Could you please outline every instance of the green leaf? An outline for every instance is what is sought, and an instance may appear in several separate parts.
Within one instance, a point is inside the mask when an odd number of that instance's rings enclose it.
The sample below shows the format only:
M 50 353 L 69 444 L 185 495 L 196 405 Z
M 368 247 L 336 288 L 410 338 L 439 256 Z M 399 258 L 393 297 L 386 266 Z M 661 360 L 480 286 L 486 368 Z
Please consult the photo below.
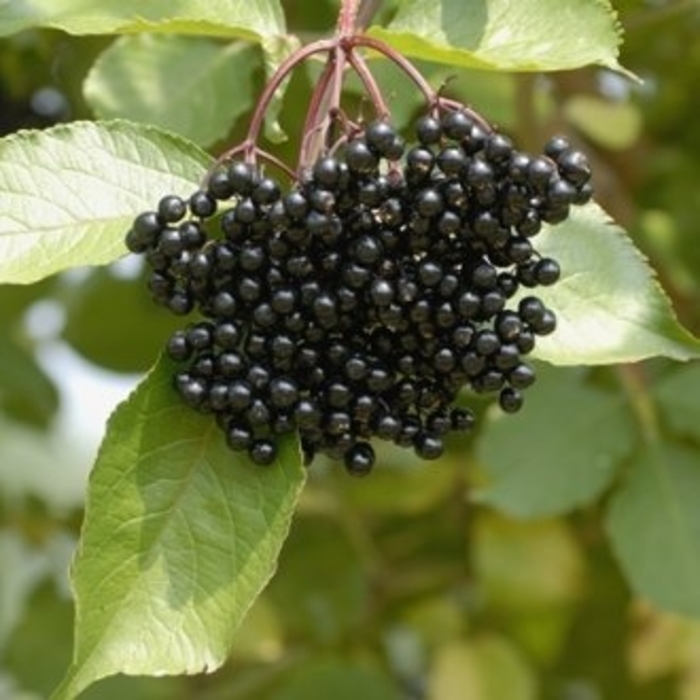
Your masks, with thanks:
M 700 365 L 693 364 L 686 367 L 682 367 L 661 379 L 657 385 L 653 387 L 653 393 L 657 400 L 663 417 L 666 423 L 672 431 L 682 436 L 687 436 L 700 441 L 700 422 L 697 418 L 700 414 Z
M 83 0 L 33 0 L 29 2 L 3 2 L 0 6 L 0 36 L 6 36 L 27 29 L 39 27 L 57 29 L 73 34 L 104 34 L 150 32 L 205 34 L 224 36 L 235 36 L 258 41 L 272 34 L 284 34 L 284 13 L 278 0 L 190 0 L 174 3 L 170 0 L 102 0 L 98 2 L 87 2 Z
M 124 236 L 135 216 L 143 210 L 152 210 L 164 194 L 189 195 L 196 187 L 211 163 L 210 157 L 188 141 L 151 127 L 116 121 L 103 123 L 79 122 L 56 126 L 45 131 L 21 131 L 0 141 L 0 190 L 3 194 L 3 209 L 0 215 L 0 282 L 29 283 L 70 267 L 110 263 L 126 253 Z
M 542 71 L 571 69 L 594 63 L 616 70 L 622 70 L 617 60 L 621 33 L 615 14 L 608 0 L 589 2 L 573 0 L 481 0 L 466 3 L 462 0 L 409 0 L 399 4 L 398 12 L 387 28 L 371 27 L 369 34 L 383 40 L 406 55 L 452 65 L 508 71 Z
M 354 661 L 346 657 L 338 658 L 329 657 L 313 661 L 295 670 L 285 680 L 284 687 L 270 695 L 270 700 L 307 700 L 311 698 L 332 698 L 336 700 L 355 700 L 359 698 L 366 700 L 398 700 L 399 692 L 385 672 L 366 663 Z
M 643 255 L 636 249 L 622 229 L 616 225 L 598 205 L 592 203 L 582 207 L 573 207 L 570 218 L 563 223 L 546 229 L 535 240 L 535 246 L 543 255 L 555 258 L 562 268 L 562 279 L 552 287 L 537 289 L 537 295 L 557 314 L 558 326 L 554 333 L 539 340 L 533 356 L 557 365 L 590 365 L 633 362 L 656 356 L 664 356 L 679 360 L 686 360 L 700 356 L 700 341 L 689 334 L 678 322 L 669 301 Z
M 376 515 L 414 515 L 434 511 L 455 487 L 458 477 L 455 472 L 455 463 L 443 458 L 438 469 L 428 469 L 424 460 L 411 451 L 379 440 L 375 446 L 377 462 L 382 467 L 372 472 L 372 488 L 367 488 L 367 481 L 347 478 L 347 474 L 334 468 L 324 476 L 323 489 L 333 488 L 339 499 L 361 512 Z
M 34 548 L 14 529 L 2 528 L 0 532 L 0 560 L 4 564 L 0 570 L 0 589 L 3 593 L 0 597 L 0 654 L 5 655 L 6 645 L 16 627 L 26 612 L 27 602 L 33 591 L 46 575 L 46 562 L 41 552 Z
M 325 646 L 335 644 L 361 627 L 363 623 L 362 611 L 368 603 L 369 585 L 362 564 L 342 527 L 328 518 L 314 517 L 301 517 L 296 523 L 286 543 L 279 562 L 279 575 L 274 578 L 265 594 L 275 607 L 287 633 L 297 638 L 313 639 Z
M 226 136 L 237 118 L 250 109 L 253 93 L 253 74 L 260 60 L 258 47 L 238 42 L 224 44 L 208 38 L 153 35 L 123 36 L 107 48 L 94 64 L 84 83 L 84 98 L 101 119 L 121 118 L 147 123 L 179 134 L 205 147 Z
M 636 438 L 634 423 L 623 404 L 621 396 L 605 392 L 583 383 L 580 372 L 573 370 L 548 370 L 540 367 L 538 383 L 528 392 L 525 410 L 514 416 L 500 415 L 486 425 L 477 445 L 477 454 L 490 483 L 474 497 L 514 516 L 532 518 L 562 514 L 592 502 L 607 488 L 616 475 L 622 460 L 633 450 Z
M 197 414 L 182 403 L 172 388 L 173 365 L 163 360 L 112 417 L 90 479 L 84 525 L 72 578 L 76 600 L 76 646 L 73 664 L 55 698 L 72 698 L 94 681 L 119 672 L 129 675 L 156 675 L 206 672 L 217 668 L 227 659 L 237 626 L 274 571 L 305 476 L 296 441 L 285 440 L 275 464 L 265 470 L 229 450 L 212 417 Z
M 700 616 L 700 512 L 697 506 L 697 495 L 700 491 L 700 468 L 696 452 L 681 446 L 666 444 L 655 444 L 646 447 L 631 466 L 628 474 L 610 502 L 606 525 L 613 549 L 631 585 L 637 592 L 659 607 L 682 614 Z
M 639 105 L 631 101 L 614 101 L 593 95 L 583 94 L 576 94 L 567 100 L 563 110 L 569 123 L 573 125 L 595 143 L 612 150 L 622 150 L 632 148 L 641 135 L 643 127 L 643 116 Z
M 583 582 L 584 562 L 579 546 L 566 523 L 557 519 L 526 522 L 509 520 L 492 512 L 483 512 L 477 519 L 473 528 L 472 558 L 475 575 L 484 595 L 485 603 L 499 614 L 517 612 L 527 613 L 572 603 L 580 597 Z
M 505 698 L 509 700 L 534 700 L 538 697 L 536 677 L 533 670 L 512 644 L 505 639 L 491 634 L 472 641 L 449 644 L 439 649 L 435 657 L 429 680 L 429 697 L 442 700 L 501 700 Z
M 21 345 L 8 335 L 0 333 L 0 407 L 13 418 L 45 428 L 59 406 L 59 396 L 56 387 L 37 362 L 31 351 Z
M 167 339 L 178 327 L 182 327 L 182 320 L 154 304 L 146 288 L 145 274 L 134 280 L 119 279 L 106 269 L 97 269 L 72 292 L 67 306 L 66 323 L 62 336 L 76 350 L 92 363 L 120 372 L 143 372 L 149 368 L 162 349 Z
M 278 36 L 270 36 L 263 40 L 266 79 L 271 79 L 280 64 L 290 55 L 302 45 L 296 35 L 280 35 Z M 270 142 L 278 144 L 285 142 L 287 138 L 279 123 L 278 118 L 283 107 L 289 79 L 286 79 L 274 94 L 265 112 L 265 122 L 264 127 L 265 135 Z

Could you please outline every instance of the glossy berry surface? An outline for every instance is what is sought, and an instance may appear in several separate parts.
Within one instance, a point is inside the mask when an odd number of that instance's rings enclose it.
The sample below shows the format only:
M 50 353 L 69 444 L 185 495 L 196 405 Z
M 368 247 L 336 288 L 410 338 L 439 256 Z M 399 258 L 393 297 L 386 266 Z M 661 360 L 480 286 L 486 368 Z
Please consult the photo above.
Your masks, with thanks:
M 170 337 L 165 350 L 178 367 L 173 386 L 187 405 L 216 419 L 230 448 L 262 466 L 275 463 L 281 436 L 297 433 L 308 462 L 318 455 L 341 461 L 351 475 L 367 475 L 376 465 L 372 440 L 393 442 L 429 461 L 440 458 L 451 433 L 472 431 L 476 419 L 470 410 L 453 405 L 462 393 L 493 394 L 506 414 L 521 410 L 524 391 L 535 382 L 535 371 L 523 359 L 535 348 L 536 338 L 556 331 L 556 316 L 535 294 L 536 287 L 556 284 L 563 273 L 555 260 L 537 253 L 536 238 L 543 224 L 565 220 L 571 207 L 591 199 L 590 170 L 585 157 L 560 136 L 549 141 L 542 155 L 525 154 L 471 111 L 443 106 L 419 117 L 412 132 L 415 142 L 407 145 L 388 120 L 375 120 L 354 131 L 332 154 L 323 154 L 288 191 L 265 170 L 247 162 L 232 161 L 212 172 L 206 186 L 186 199 L 169 194 L 135 219 L 125 241 L 132 252 L 144 255 L 152 270 L 148 286 L 155 301 L 181 316 L 196 311 L 200 317 Z

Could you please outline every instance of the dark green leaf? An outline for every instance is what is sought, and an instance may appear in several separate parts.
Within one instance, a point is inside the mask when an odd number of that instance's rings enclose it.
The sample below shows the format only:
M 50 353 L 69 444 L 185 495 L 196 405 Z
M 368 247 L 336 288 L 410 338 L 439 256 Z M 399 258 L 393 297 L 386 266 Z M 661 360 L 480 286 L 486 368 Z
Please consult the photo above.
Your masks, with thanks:
M 477 0 L 466 3 L 462 0 L 408 0 L 399 4 L 399 11 L 387 28 L 372 27 L 369 33 L 384 40 L 405 54 L 431 61 L 486 69 L 539 71 L 570 69 L 594 63 L 622 71 L 617 61 L 621 33 L 613 10 L 608 0 L 582 3 L 578 0 L 520 0 L 516 3 L 509 0 Z
M 188 141 L 151 127 L 116 121 L 104 123 L 76 122 L 41 131 L 23 131 L 0 140 L 0 189 L 3 193 L 3 210 L 0 214 L 0 282 L 28 283 L 70 267 L 108 263 L 127 253 L 123 238 L 135 216 L 142 211 L 154 209 L 162 196 L 171 193 L 187 196 L 197 187 L 211 161 L 210 157 Z
M 539 382 L 529 391 L 523 412 L 513 416 L 501 415 L 487 424 L 477 445 L 478 456 L 489 479 L 487 486 L 476 497 L 517 517 L 541 517 L 563 513 L 590 503 L 606 489 L 616 475 L 622 461 L 633 449 L 636 438 L 634 423 L 626 411 L 621 397 L 584 384 L 580 372 L 573 370 L 541 370 Z
M 121 118 L 150 124 L 179 134 L 205 147 L 226 136 L 238 117 L 247 111 L 253 100 L 253 73 L 260 60 L 259 48 L 243 43 L 221 43 L 208 38 L 146 35 L 120 37 L 97 59 L 84 84 L 85 98 L 100 119 Z
M 335 521 L 319 517 L 302 517 L 296 522 L 286 543 L 279 562 L 279 575 L 273 579 L 267 592 L 287 630 L 300 638 L 313 638 L 325 645 L 336 643 L 351 630 L 357 630 L 363 622 L 360 612 L 365 606 L 369 592 L 367 579 L 362 569 L 362 563 L 348 540 L 347 534 Z
M 669 301 L 644 257 L 634 246 L 621 228 L 613 223 L 605 212 L 594 203 L 574 209 L 566 222 L 543 231 L 536 239 L 536 247 L 544 255 L 556 258 L 562 269 L 562 279 L 551 287 L 537 289 L 537 295 L 557 313 L 558 323 L 557 331 L 539 341 L 534 356 L 557 365 L 589 365 L 631 362 L 656 356 L 664 356 L 679 360 L 686 360 L 700 356 L 700 341 L 689 334 L 678 322 Z
M 700 441 L 700 365 L 693 364 L 686 367 L 679 368 L 659 381 L 657 385 L 653 387 L 653 392 L 657 399 L 664 419 L 671 430 L 681 435 L 688 436 Z
M 165 310 L 156 306 L 152 300 L 142 276 L 133 280 L 116 278 L 109 270 L 97 269 L 71 294 L 68 305 L 66 323 L 63 336 L 76 350 L 93 363 L 121 372 L 140 372 L 148 369 L 160 353 L 171 333 L 182 325 L 182 321 Z
M 286 679 L 282 688 L 270 695 L 270 700 L 309 700 L 313 698 L 331 698 L 338 700 L 398 700 L 399 692 L 387 675 L 378 669 L 367 664 L 350 660 L 346 658 L 331 658 L 314 661 L 297 669 Z
M 700 491 L 700 466 L 696 452 L 684 447 L 667 444 L 653 444 L 647 446 L 632 464 L 623 482 L 612 498 L 607 516 L 607 530 L 615 553 L 634 590 L 661 608 L 687 615 L 700 616 L 700 513 L 697 502 L 697 495 Z
M 130 675 L 153 675 L 195 673 L 215 670 L 228 656 L 237 626 L 274 571 L 305 476 L 295 440 L 283 442 L 277 462 L 265 470 L 230 452 L 214 420 L 184 407 L 172 388 L 173 365 L 163 360 L 113 416 L 90 479 L 83 533 L 72 576 L 76 599 L 76 647 L 73 664 L 55 698 L 71 698 L 98 679 L 120 672 Z
M 244 0 L 190 0 L 174 2 L 168 0 L 102 0 L 98 3 L 81 0 L 32 0 L 32 2 L 5 2 L 0 5 L 0 36 L 6 36 L 26 29 L 40 27 L 58 29 L 73 34 L 96 34 L 154 32 L 205 34 L 225 36 L 239 36 L 252 40 L 260 40 L 268 35 L 284 33 L 284 16 L 279 0 L 258 0 L 251 2 Z
M 46 426 L 58 408 L 59 397 L 56 387 L 37 362 L 30 350 L 23 347 L 6 334 L 0 333 L 0 407 L 13 418 L 40 426 Z

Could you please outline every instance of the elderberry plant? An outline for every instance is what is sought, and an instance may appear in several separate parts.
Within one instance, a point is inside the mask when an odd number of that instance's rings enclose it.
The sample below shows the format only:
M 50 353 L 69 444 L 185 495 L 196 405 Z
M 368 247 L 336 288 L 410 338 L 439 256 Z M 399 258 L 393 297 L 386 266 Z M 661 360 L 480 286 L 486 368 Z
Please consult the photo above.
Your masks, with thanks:
M 646 358 L 699 358 L 700 343 L 680 326 L 654 274 L 626 234 L 592 198 L 590 158 L 601 204 L 617 199 L 610 177 L 661 152 L 656 136 L 629 158 L 612 158 L 608 143 L 621 135 L 597 116 L 602 87 L 591 107 L 570 69 L 594 65 L 602 86 L 626 73 L 617 61 L 620 29 L 610 1 L 408 0 L 383 5 L 375 0 L 307 3 L 171 0 L 36 0 L 0 3 L 0 36 L 23 32 L 1 52 L 2 104 L 42 46 L 52 61 L 46 76 L 68 76 L 96 117 L 0 138 L 0 283 L 44 282 L 31 291 L 1 289 L 0 315 L 14 319 L 0 345 L 0 486 L 8 473 L 32 476 L 64 511 L 64 470 L 50 442 L 47 479 L 37 478 L 5 417 L 33 392 L 48 418 L 58 400 L 40 379 L 17 308 L 48 295 L 67 312 L 60 339 L 101 366 L 124 371 L 149 371 L 111 416 L 89 480 L 80 540 L 71 573 L 76 615 L 73 660 L 53 700 L 70 700 L 107 675 L 192 675 L 231 666 L 214 678 L 158 680 L 158 696 L 335 697 L 338 686 L 359 697 L 441 697 L 456 688 L 479 700 L 495 686 L 504 697 L 557 696 L 581 682 L 579 639 L 590 639 L 591 611 L 622 631 L 633 595 L 685 615 L 700 615 L 697 495 L 697 368 L 637 364 Z M 15 617 L 0 615 L 1 690 L 47 693 L 56 679 L 54 655 L 36 652 L 53 636 L 50 594 L 35 575 L 56 559 L 56 519 L 34 506 L 16 513 L 12 487 L 0 529 L 0 587 L 29 617 L 16 634 L 32 663 L 12 665 Z M 103 45 L 61 34 L 111 36 L 83 80 L 72 61 L 75 46 L 90 53 Z M 622 658 L 620 634 L 602 634 L 593 621 L 597 652 L 608 664 Z M 142 678 L 95 694 L 150 697 Z M 341 4 L 336 34 L 316 41 L 322 14 Z M 504 112 L 496 95 L 504 85 L 519 87 Z M 542 83 L 512 72 L 560 71 Z M 348 479 L 335 461 L 357 476 L 377 468 L 371 482 Z M 51 275 L 86 265 L 93 269 L 53 280 Z M 550 106 L 534 103 L 551 83 Z M 650 28 L 667 56 L 668 36 Z M 78 528 L 72 511 L 62 525 L 70 533 Z M 104 269 L 131 251 L 124 268 Z M 247 630 L 237 631 L 255 601 Z M 499 89 L 478 95 L 492 78 Z M 622 698 L 618 686 L 598 693 Z
M 138 215 L 125 240 L 132 253 L 144 254 L 152 272 L 148 284 L 155 301 L 183 317 L 196 309 L 204 319 L 175 332 L 166 345 L 168 356 L 181 365 L 174 382 L 181 397 L 191 408 L 213 415 L 233 451 L 246 451 L 254 463 L 265 465 L 276 461 L 278 436 L 297 431 L 308 463 L 317 452 L 343 461 L 350 474 L 366 475 L 374 465 L 373 437 L 411 448 L 423 459 L 436 459 L 443 454 L 443 436 L 451 430 L 471 431 L 474 413 L 453 405 L 461 389 L 497 395 L 501 409 L 510 414 L 522 408 L 524 390 L 535 381 L 534 368 L 523 359 L 535 348 L 536 337 L 554 333 L 557 316 L 532 292 L 513 303 L 517 291 L 555 284 L 561 275 L 557 260 L 538 254 L 534 241 L 542 226 L 567 220 L 571 206 L 588 203 L 592 193 L 588 160 L 563 137 L 553 137 L 537 157 L 521 151 L 481 115 L 433 90 L 409 60 L 382 42 L 355 34 L 303 47 L 289 57 L 262 94 L 245 141 L 222 156 L 202 187 L 187 199 L 165 194 L 155 209 Z M 277 87 L 302 61 L 315 54 L 327 55 L 326 66 L 310 103 L 297 166 L 294 171 L 257 145 L 258 129 Z M 359 49 L 371 48 L 393 61 L 422 91 L 426 103 L 407 144 L 392 125 L 390 111 Z M 341 98 L 346 65 L 361 77 L 377 119 L 358 123 L 343 109 Z M 264 166 L 266 161 L 289 178 L 281 184 Z

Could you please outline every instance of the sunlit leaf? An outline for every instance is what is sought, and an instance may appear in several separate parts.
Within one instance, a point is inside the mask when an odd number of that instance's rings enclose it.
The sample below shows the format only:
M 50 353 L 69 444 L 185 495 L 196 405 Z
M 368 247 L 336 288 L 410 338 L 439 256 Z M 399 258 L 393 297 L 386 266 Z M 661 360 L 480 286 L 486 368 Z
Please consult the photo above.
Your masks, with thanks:
M 541 368 L 539 382 L 529 391 L 523 411 L 513 416 L 500 416 L 487 424 L 477 445 L 477 454 L 490 483 L 474 497 L 517 517 L 541 517 L 565 513 L 573 509 L 590 503 L 608 487 L 618 472 L 622 461 L 633 449 L 636 437 L 634 423 L 625 409 L 621 396 L 589 386 L 583 382 L 580 372 L 573 370 L 548 370 Z
M 644 257 L 634 246 L 621 228 L 613 223 L 604 211 L 594 203 L 573 210 L 571 217 L 565 222 L 542 232 L 535 240 L 536 247 L 542 254 L 557 259 L 562 269 L 562 279 L 552 287 L 538 288 L 537 295 L 557 314 L 558 326 L 554 333 L 539 340 L 534 356 L 557 365 L 590 365 L 632 362 L 656 356 L 664 356 L 679 360 L 686 360 L 700 356 L 700 341 L 692 336 L 678 322 L 669 301 Z
M 258 40 L 268 35 L 284 33 L 284 16 L 279 0 L 257 0 L 253 2 L 241 0 L 151 0 L 145 3 L 140 0 L 102 0 L 98 3 L 81 0 L 32 0 L 32 2 L 3 2 L 0 6 L 0 36 L 12 34 L 26 29 L 39 27 L 59 29 L 72 34 L 130 33 L 148 31 L 239 36 L 249 39 Z
M 243 43 L 220 43 L 209 38 L 148 35 L 122 37 L 108 47 L 94 64 L 84 83 L 85 99 L 101 119 L 122 118 L 150 124 L 179 134 L 205 147 L 226 136 L 238 117 L 250 108 L 253 95 L 253 74 L 260 60 L 260 52 L 256 47 Z
M 700 466 L 696 452 L 685 447 L 668 444 L 654 444 L 646 447 L 631 465 L 620 487 L 613 495 L 607 516 L 607 530 L 615 553 L 631 585 L 637 593 L 664 609 L 700 617 L 700 512 L 697 506 L 697 495 L 700 491 Z
M 151 127 L 116 121 L 107 123 L 76 122 L 41 131 L 21 131 L 0 141 L 0 189 L 3 193 L 3 207 L 0 213 L 0 282 L 28 283 L 69 267 L 108 263 L 125 254 L 124 236 L 135 216 L 143 210 L 152 210 L 164 194 L 188 195 L 196 188 L 211 162 L 210 157 L 188 141 Z
M 608 0 L 582 3 L 578 0 L 520 0 L 516 3 L 509 0 L 484 0 L 466 3 L 462 0 L 408 0 L 399 4 L 398 12 L 387 28 L 372 27 L 369 33 L 384 40 L 407 55 L 448 64 L 488 69 L 537 71 L 570 69 L 593 63 L 621 70 L 617 61 L 620 31 L 615 14 Z
M 305 474 L 295 440 L 285 440 L 275 464 L 262 470 L 245 457 L 231 453 L 212 417 L 197 414 L 182 404 L 172 387 L 173 366 L 163 360 L 111 419 L 90 480 L 83 531 L 73 574 L 76 603 L 76 643 L 73 664 L 55 697 L 69 699 L 96 680 L 119 672 L 129 675 L 156 675 L 195 673 L 216 670 L 228 656 L 238 624 L 273 573 L 281 545 L 285 539 Z

